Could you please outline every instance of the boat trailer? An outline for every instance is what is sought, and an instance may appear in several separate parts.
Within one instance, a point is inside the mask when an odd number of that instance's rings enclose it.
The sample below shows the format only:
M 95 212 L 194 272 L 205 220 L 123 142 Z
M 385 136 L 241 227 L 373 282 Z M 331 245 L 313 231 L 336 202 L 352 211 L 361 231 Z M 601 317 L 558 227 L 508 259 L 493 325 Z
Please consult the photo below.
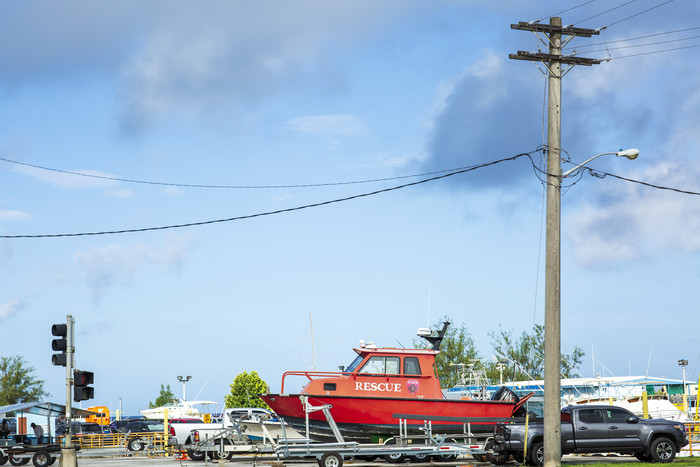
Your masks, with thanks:
M 476 441 L 476 437 L 471 434 L 469 424 L 465 423 L 464 435 L 432 434 L 432 421 L 427 416 L 404 414 L 395 414 L 393 418 L 398 418 L 399 432 L 398 436 L 388 439 L 382 444 L 365 444 L 345 441 L 331 414 L 331 405 L 312 406 L 306 396 L 300 396 L 306 412 L 307 438 L 296 439 L 287 437 L 285 421 L 281 418 L 282 439 L 275 439 L 271 436 L 261 420 L 259 422 L 264 434 L 262 442 L 255 444 L 247 436 L 238 423 L 214 436 L 201 439 L 195 431 L 193 438 L 200 440 L 184 447 L 192 460 L 203 460 L 207 456 L 212 459 L 223 458 L 230 459 L 236 454 L 275 454 L 279 460 L 301 458 L 316 458 L 319 467 L 342 467 L 343 460 L 349 458 L 357 458 L 365 460 L 373 460 L 380 457 L 391 463 L 400 463 L 406 458 L 416 461 L 423 461 L 433 457 L 437 460 L 452 461 L 462 454 L 470 454 L 474 456 L 485 456 L 484 444 Z M 317 411 L 322 411 L 336 439 L 336 442 L 315 442 L 308 437 L 308 414 Z M 422 433 L 417 435 L 408 435 L 408 420 L 423 419 Z

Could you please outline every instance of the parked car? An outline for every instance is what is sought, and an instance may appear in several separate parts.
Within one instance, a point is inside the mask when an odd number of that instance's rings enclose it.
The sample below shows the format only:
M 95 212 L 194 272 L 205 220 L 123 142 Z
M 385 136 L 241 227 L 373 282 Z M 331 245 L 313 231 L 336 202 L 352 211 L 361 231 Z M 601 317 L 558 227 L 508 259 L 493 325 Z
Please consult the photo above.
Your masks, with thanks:
M 126 426 L 124 431 L 134 433 L 155 432 L 164 432 L 164 422 L 161 420 L 132 420 Z
M 100 434 L 104 433 L 102 427 L 96 423 L 88 422 L 72 422 L 71 427 L 71 434 L 74 436 L 79 436 Z M 66 429 L 66 423 L 57 425 L 55 431 L 56 436 L 64 436 Z

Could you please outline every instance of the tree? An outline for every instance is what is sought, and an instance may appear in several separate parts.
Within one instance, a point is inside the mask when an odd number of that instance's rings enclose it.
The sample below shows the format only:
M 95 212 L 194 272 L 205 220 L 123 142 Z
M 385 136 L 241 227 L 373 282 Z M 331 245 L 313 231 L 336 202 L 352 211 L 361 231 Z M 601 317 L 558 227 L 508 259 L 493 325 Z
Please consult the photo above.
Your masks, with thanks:
M 161 384 L 160 393 L 155 402 L 149 402 L 149 408 L 154 408 L 161 407 L 171 402 L 175 399 L 175 396 L 171 389 L 169 383 L 166 387 L 162 382 Z
M 440 353 L 436 356 L 435 364 L 442 388 L 452 388 L 469 382 L 468 378 L 463 378 L 459 375 L 465 376 L 465 372 L 470 371 L 474 374 L 479 372 L 484 368 L 471 336 L 463 323 L 458 329 L 452 325 L 448 327 L 440 346 Z M 433 331 L 438 331 L 442 329 L 442 323 L 452 321 L 446 316 L 441 319 L 440 324 L 435 325 Z M 422 342 L 414 342 L 414 347 L 419 348 L 429 348 L 432 346 Z
M 264 401 L 258 395 L 269 391 L 267 383 L 261 379 L 255 370 L 249 373 L 244 372 L 237 375 L 230 386 L 231 390 L 229 394 L 225 396 L 225 404 L 226 408 L 239 407 L 245 407 L 270 409 Z
M 26 402 L 39 402 L 42 398 L 51 395 L 44 390 L 44 381 L 36 378 L 33 374 L 35 369 L 27 364 L 21 356 L 7 357 L 0 357 L 0 406 Z
M 523 332 L 518 339 L 514 339 L 511 331 L 505 331 L 499 326 L 498 334 L 492 332 L 488 333 L 492 340 L 493 349 L 498 359 L 503 361 L 503 377 L 512 381 L 544 379 L 544 325 L 536 324 L 531 333 Z M 567 378 L 574 376 L 578 367 L 582 362 L 582 358 L 585 354 L 578 346 L 570 354 L 561 353 L 561 376 Z M 498 382 L 500 377 L 497 362 L 493 362 L 488 364 L 488 375 L 492 382 Z

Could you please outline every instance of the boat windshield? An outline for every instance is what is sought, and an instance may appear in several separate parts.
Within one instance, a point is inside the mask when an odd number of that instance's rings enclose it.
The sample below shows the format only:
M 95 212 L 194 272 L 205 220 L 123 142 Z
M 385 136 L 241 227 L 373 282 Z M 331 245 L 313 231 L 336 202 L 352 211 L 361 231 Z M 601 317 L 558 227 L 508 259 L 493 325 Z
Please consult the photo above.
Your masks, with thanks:
M 363 357 L 359 354 L 355 359 L 344 371 L 345 372 L 353 372 L 363 360 Z

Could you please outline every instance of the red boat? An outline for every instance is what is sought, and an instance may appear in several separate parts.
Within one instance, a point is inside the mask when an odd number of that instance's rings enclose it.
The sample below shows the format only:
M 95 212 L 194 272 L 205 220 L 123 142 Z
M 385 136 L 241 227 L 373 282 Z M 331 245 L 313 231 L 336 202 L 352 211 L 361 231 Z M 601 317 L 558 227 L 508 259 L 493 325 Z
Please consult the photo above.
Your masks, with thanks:
M 395 414 L 405 414 L 419 417 L 407 420 L 409 432 L 416 431 L 424 425 L 421 416 L 472 418 L 505 418 L 525 414 L 523 405 L 529 396 L 521 398 L 504 386 L 489 400 L 453 399 L 444 398 L 435 369 L 434 361 L 449 323 L 445 323 L 444 327 L 437 335 L 421 336 L 433 344 L 431 349 L 376 348 L 372 345 L 362 345 L 354 350 L 358 355 L 351 365 L 339 372 L 288 371 L 283 374 L 280 394 L 262 394 L 261 398 L 280 416 L 302 434 L 306 429 L 306 413 L 300 396 L 307 396 L 310 406 L 331 405 L 330 413 L 345 439 L 366 442 L 371 441 L 373 436 L 386 438 L 396 433 L 399 421 Z M 309 421 L 309 435 L 316 439 L 328 439 L 332 437 L 332 432 L 322 411 L 308 413 Z M 434 433 L 463 433 L 463 422 L 434 420 L 431 425 Z M 309 380 L 299 394 L 285 394 L 285 378 L 299 375 Z M 471 426 L 472 431 L 492 431 L 495 421 L 474 420 Z

